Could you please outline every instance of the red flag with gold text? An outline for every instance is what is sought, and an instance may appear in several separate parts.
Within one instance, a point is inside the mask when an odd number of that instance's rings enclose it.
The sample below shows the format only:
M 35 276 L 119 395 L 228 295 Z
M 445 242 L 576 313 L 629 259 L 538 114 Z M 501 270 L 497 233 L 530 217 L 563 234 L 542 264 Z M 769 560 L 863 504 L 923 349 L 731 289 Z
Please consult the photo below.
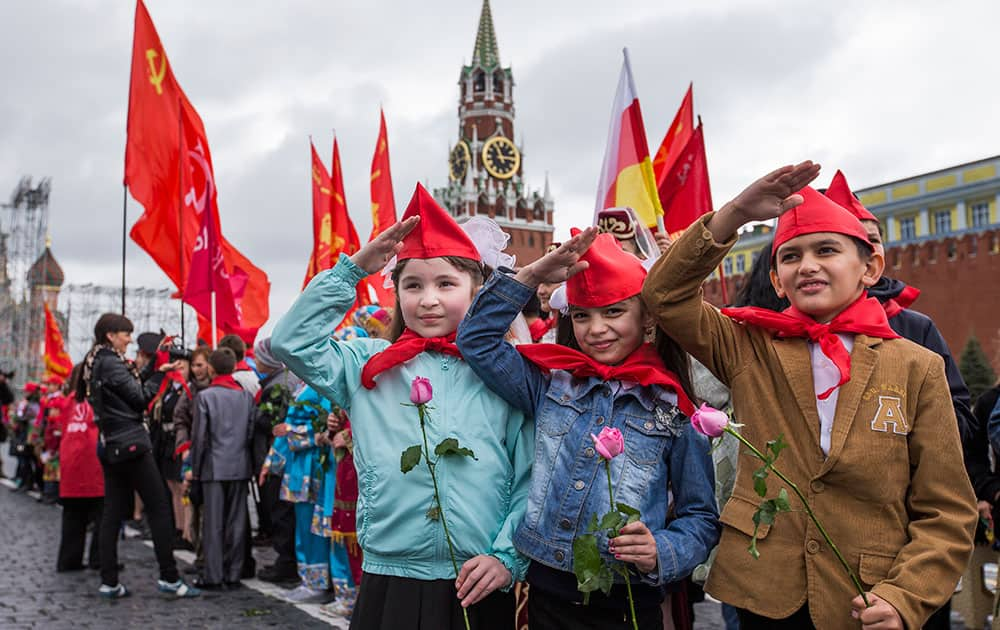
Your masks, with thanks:
M 659 187 L 670 171 L 674 163 L 687 144 L 694 131 L 693 100 L 693 84 L 689 84 L 689 87 L 675 116 L 656 154 L 653 158 L 653 169 L 655 181 Z
M 143 2 L 139 0 L 136 9 L 125 160 L 125 182 L 133 196 L 144 208 L 144 212 L 129 232 L 132 239 L 153 258 L 182 294 L 189 272 L 191 257 L 201 224 L 201 215 L 208 209 L 217 217 L 217 195 L 211 156 L 203 122 L 176 80 L 157 33 Z M 225 239 L 220 230 L 218 237 L 225 266 L 229 273 L 239 270 L 246 275 L 246 284 L 237 300 L 242 319 L 240 329 L 245 336 L 249 330 L 255 331 L 268 320 L 270 283 L 266 275 Z
M 380 111 L 380 129 L 372 162 L 370 184 L 372 217 L 373 225 L 369 242 L 397 221 L 390 166 L 389 150 L 384 112 Z M 380 306 L 393 307 L 395 300 L 394 291 L 383 287 L 384 280 L 379 272 L 368 277 L 368 281 L 376 293 Z
M 57 322 L 47 303 L 44 304 L 45 326 L 44 351 L 43 359 L 44 359 L 46 377 L 55 376 L 67 379 L 73 367 L 72 361 L 65 349 L 64 339 Z
M 664 210 L 664 222 L 667 233 L 674 237 L 684 230 L 702 215 L 712 210 L 712 199 L 702 127 L 700 123 L 693 133 L 687 144 L 679 154 L 670 171 L 663 180 L 658 189 Z

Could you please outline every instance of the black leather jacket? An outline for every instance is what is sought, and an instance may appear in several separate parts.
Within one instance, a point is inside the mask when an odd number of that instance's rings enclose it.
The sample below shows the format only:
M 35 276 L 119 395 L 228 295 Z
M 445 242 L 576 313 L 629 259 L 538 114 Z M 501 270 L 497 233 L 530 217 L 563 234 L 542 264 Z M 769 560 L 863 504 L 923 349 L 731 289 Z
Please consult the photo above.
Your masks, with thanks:
M 142 380 L 136 378 L 113 349 L 103 348 L 96 354 L 93 365 L 89 401 L 94 410 L 96 422 L 105 441 L 123 442 L 144 444 L 147 448 L 151 448 L 149 433 L 144 423 L 143 415 L 149 403 L 155 396 L 164 377 L 163 373 L 153 371 L 151 366 L 141 374 Z

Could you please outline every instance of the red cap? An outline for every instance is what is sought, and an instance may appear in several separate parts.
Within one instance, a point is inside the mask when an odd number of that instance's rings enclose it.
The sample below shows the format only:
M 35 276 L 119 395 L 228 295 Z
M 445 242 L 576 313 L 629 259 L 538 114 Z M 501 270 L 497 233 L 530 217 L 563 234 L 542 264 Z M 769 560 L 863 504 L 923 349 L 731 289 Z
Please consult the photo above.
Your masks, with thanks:
M 403 247 L 397 256 L 398 261 L 410 259 L 426 259 L 447 256 L 454 256 L 481 261 L 481 257 L 473 242 L 452 217 L 442 208 L 437 203 L 419 182 L 401 220 L 402 222 L 413 216 L 420 216 L 420 220 L 416 226 L 403 240 Z
M 589 268 L 571 277 L 566 284 L 567 301 L 570 305 L 587 308 L 601 307 L 616 303 L 639 294 L 647 273 L 639 258 L 624 251 L 616 238 L 609 233 L 602 233 L 597 236 L 593 243 L 579 260 L 589 262 Z
M 778 221 L 772 248 L 772 256 L 778 251 L 779 247 L 791 239 L 802 235 L 825 232 L 837 233 L 858 238 L 870 246 L 867 234 L 860 222 L 851 212 L 810 187 L 806 186 L 798 192 L 805 200 L 802 204 L 782 214 Z
M 31 381 L 27 381 L 24 386 L 24 392 L 29 395 L 39 391 L 43 389 L 39 383 Z
M 853 194 L 842 171 L 838 170 L 835 174 L 825 194 L 829 198 L 849 211 L 860 220 L 868 220 L 878 222 L 878 219 L 868 210 L 864 207 L 861 203 Z

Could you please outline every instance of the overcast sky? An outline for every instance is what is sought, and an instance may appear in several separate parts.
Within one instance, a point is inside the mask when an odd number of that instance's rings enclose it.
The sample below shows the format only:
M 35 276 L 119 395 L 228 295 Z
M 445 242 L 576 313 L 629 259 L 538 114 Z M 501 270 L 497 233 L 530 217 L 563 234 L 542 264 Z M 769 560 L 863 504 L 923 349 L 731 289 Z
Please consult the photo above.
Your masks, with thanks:
M 548 171 L 555 201 L 557 238 L 590 220 L 623 46 L 629 47 L 651 150 L 655 152 L 689 82 L 694 80 L 696 113 L 702 115 L 715 201 L 719 205 L 759 175 L 786 162 L 812 158 L 825 165 L 821 186 L 841 167 L 856 189 L 1000 153 L 996 35 L 1000 2 L 862 2 L 690 1 L 494 0 L 491 4 L 502 64 L 514 69 L 517 140 L 523 139 L 525 184 L 539 190 Z M 369 171 L 381 105 L 385 108 L 398 213 L 402 212 L 417 180 L 436 188 L 447 181 L 447 150 L 457 139 L 457 82 L 461 65 L 470 59 L 482 4 L 478 0 L 366 1 L 245 1 L 147 0 L 147 4 L 177 78 L 204 120 L 213 154 L 223 232 L 271 277 L 271 328 L 298 293 L 312 244 L 308 136 L 328 163 L 334 127 L 340 142 L 348 205 L 362 239 L 370 232 Z M 121 188 L 134 5 L 130 0 L 42 1 L 0 5 L 0 200 L 26 175 L 53 177 L 49 216 L 54 252 L 71 283 L 117 284 L 120 276 Z M 128 284 L 166 288 L 168 278 L 129 240 Z M 129 226 L 141 215 L 141 206 L 129 198 Z

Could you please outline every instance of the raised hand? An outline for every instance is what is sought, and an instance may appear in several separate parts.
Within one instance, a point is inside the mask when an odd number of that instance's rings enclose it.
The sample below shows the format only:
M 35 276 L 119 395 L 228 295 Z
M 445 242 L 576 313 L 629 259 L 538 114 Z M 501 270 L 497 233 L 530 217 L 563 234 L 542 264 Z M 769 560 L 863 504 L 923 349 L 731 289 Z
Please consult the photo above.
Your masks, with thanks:
M 594 227 L 589 227 L 565 242 L 561 246 L 534 262 L 524 267 L 516 274 L 515 279 L 529 286 L 537 287 L 541 283 L 561 283 L 588 267 L 588 262 L 578 260 L 589 248 L 598 234 L 598 229 Z
M 708 227 L 717 242 L 724 242 L 740 227 L 749 221 L 764 221 L 777 217 L 802 203 L 802 196 L 795 194 L 819 175 L 820 165 L 806 161 L 794 166 L 788 165 L 775 170 L 754 182 L 721 209 L 709 223 Z
M 370 274 L 380 271 L 402 248 L 402 241 L 416 226 L 420 219 L 417 215 L 409 218 L 404 221 L 395 223 L 365 245 L 350 258 L 353 263 Z

